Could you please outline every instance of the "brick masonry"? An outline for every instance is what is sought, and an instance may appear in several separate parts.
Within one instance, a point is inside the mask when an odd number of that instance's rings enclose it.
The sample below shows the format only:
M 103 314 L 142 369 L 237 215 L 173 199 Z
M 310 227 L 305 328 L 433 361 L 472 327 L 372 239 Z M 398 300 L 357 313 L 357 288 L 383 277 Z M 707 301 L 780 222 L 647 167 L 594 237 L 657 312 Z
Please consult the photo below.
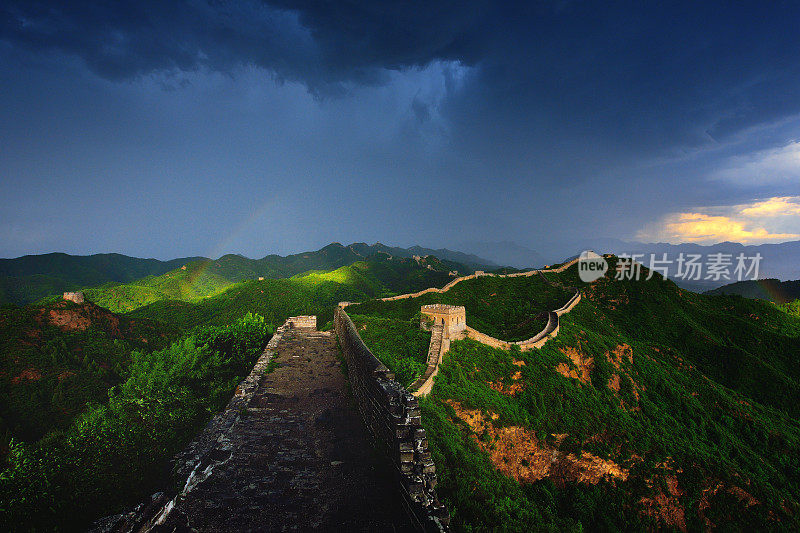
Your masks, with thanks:
M 426 433 L 421 423 L 421 415 L 418 400 L 394 379 L 394 375 L 376 358 L 363 342 L 351 320 L 342 307 L 337 307 L 334 318 L 336 334 L 347 365 L 352 392 L 364 422 L 377 445 L 385 451 L 396 470 L 408 508 L 420 528 L 426 531 L 446 531 L 449 523 L 449 513 L 443 504 L 439 502 L 435 490 L 437 480 L 435 466 L 428 449 Z

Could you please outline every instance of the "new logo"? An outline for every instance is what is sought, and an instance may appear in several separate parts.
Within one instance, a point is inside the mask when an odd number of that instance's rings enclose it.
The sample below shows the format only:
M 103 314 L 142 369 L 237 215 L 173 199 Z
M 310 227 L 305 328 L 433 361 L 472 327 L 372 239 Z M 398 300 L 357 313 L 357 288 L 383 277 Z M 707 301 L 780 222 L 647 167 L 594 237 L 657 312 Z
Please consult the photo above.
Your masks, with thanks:
M 578 262 L 578 270 L 580 279 L 586 283 L 590 283 L 605 275 L 609 268 L 606 259 L 592 251 L 585 251 L 580 254 Z

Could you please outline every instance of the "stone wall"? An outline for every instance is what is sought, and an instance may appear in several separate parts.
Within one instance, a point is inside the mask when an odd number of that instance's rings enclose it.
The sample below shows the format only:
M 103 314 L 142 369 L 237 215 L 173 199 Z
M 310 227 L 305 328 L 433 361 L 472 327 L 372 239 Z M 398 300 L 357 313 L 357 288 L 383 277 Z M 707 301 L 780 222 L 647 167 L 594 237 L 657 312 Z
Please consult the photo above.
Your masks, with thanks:
M 174 459 L 174 473 L 176 478 L 182 481 L 182 488 L 177 494 L 160 492 L 153 494 L 149 502 L 141 504 L 129 512 L 104 518 L 95 523 L 90 529 L 90 533 L 123 533 L 146 532 L 157 529 L 167 521 L 177 501 L 193 490 L 197 485 L 211 474 L 216 466 L 228 460 L 231 456 L 231 430 L 250 403 L 283 335 L 289 327 L 288 322 L 278 328 L 247 377 L 239 383 L 232 398 L 223 411 L 214 416 L 199 435 L 182 451 Z
M 423 305 L 420 312 L 435 319 L 443 317 L 446 326 L 451 322 L 450 314 L 459 315 L 459 322 L 454 327 L 445 327 L 439 340 L 433 332 L 429 347 L 426 371 L 408 388 L 416 396 L 423 396 L 428 394 L 432 388 L 434 379 L 438 372 L 442 359 L 449 349 L 450 340 L 467 337 L 492 347 L 508 350 L 513 345 L 519 346 L 521 350 L 539 349 L 551 338 L 558 334 L 560 327 L 559 316 L 570 311 L 582 299 L 578 289 L 565 305 L 556 310 L 549 312 L 547 325 L 538 334 L 526 340 L 513 342 L 494 338 L 466 325 L 465 314 L 462 306 L 449 306 L 442 304 Z M 384 298 L 380 301 L 392 301 L 416 297 L 433 292 L 444 293 L 460 282 L 483 276 L 506 278 L 540 276 L 548 283 L 552 283 L 544 276 L 544 272 L 560 273 L 577 263 L 578 257 L 563 264 L 559 267 L 508 274 L 488 274 L 482 271 L 455 279 L 441 288 L 429 288 L 413 293 Z M 338 309 L 342 310 L 355 302 L 340 302 Z M 436 311 L 438 307 L 445 308 L 461 308 L 456 312 L 450 309 L 440 312 Z
M 394 379 L 394 375 L 376 358 L 363 342 L 351 320 L 343 308 L 337 306 L 334 318 L 336 334 L 346 361 L 353 394 L 363 420 L 379 448 L 383 449 L 396 469 L 406 503 L 412 517 L 421 528 L 427 531 L 445 531 L 449 523 L 449 512 L 438 500 L 435 492 L 436 478 L 435 466 L 428 450 L 425 430 L 422 426 L 418 400 Z
M 382 298 L 381 301 L 392 301 L 410 298 L 415 298 L 430 293 L 444 293 L 457 284 L 463 281 L 474 279 L 483 276 L 487 276 L 503 278 L 524 277 L 529 277 L 544 272 L 560 273 L 577 263 L 578 259 L 576 258 L 556 268 L 552 268 L 507 274 L 488 274 L 480 270 L 474 274 L 460 277 L 453 280 L 440 289 L 435 287 L 422 290 L 417 292 Z M 351 305 L 355 302 L 341 302 L 347 305 Z
M 316 316 L 296 316 L 287 318 L 286 325 L 291 328 L 307 328 L 316 329 L 317 326 L 316 321 Z
M 432 388 L 434 377 L 438 374 L 439 366 L 444 355 L 449 350 L 450 344 L 450 339 L 444 336 L 444 326 L 441 324 L 436 324 L 432 326 L 432 334 L 427 357 L 427 366 L 425 372 L 413 383 L 409 386 L 409 390 L 416 396 L 423 396 L 428 394 Z
M 570 311 L 580 302 L 581 298 L 581 294 L 578 290 L 573 297 L 562 307 L 554 311 L 558 316 L 560 316 Z
M 510 349 L 512 343 L 495 338 L 483 333 L 468 326 L 466 329 L 466 337 L 467 337 L 476 341 L 494 348 L 506 349 Z
M 443 327 L 443 334 L 444 338 L 451 338 L 460 335 L 466 326 L 466 314 L 464 306 L 460 306 L 444 304 L 431 304 L 421 306 L 421 313 L 423 316 L 422 323 L 424 328 L 424 317 L 428 317 L 432 319 L 434 324 L 441 324 Z
M 83 292 L 77 291 L 79 292 L 63 292 L 63 299 L 69 301 L 79 304 L 85 303 L 85 297 Z

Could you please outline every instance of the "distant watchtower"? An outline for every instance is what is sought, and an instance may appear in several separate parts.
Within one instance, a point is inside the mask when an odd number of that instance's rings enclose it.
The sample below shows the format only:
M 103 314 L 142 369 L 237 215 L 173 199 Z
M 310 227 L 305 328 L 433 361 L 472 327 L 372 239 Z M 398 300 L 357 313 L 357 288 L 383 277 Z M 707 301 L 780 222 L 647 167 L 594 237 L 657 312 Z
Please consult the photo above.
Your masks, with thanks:
M 79 292 L 63 292 L 63 299 L 69 301 L 79 304 L 85 303 L 85 297 L 83 292 L 77 291 Z
M 421 307 L 421 312 L 423 316 L 423 328 L 425 324 L 424 318 L 427 317 L 433 320 L 433 324 L 439 324 L 443 325 L 443 334 L 444 338 L 452 338 L 457 337 L 466 329 L 465 307 L 445 304 L 430 304 Z

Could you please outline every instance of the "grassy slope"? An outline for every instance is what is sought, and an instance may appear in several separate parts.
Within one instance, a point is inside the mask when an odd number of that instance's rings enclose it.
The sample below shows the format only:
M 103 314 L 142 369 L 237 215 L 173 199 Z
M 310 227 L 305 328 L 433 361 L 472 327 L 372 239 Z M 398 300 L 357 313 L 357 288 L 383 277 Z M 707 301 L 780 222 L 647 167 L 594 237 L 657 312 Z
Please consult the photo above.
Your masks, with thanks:
M 196 258 L 183 258 L 166 261 L 128 257 L 120 254 L 98 254 L 90 256 L 76 256 L 60 253 L 53 253 L 44 255 L 26 256 L 14 259 L 0 259 L 0 303 L 24 304 L 33 302 L 54 294 L 107 283 L 125 283 L 151 275 L 160 275 L 176 268 Z
M 196 301 L 205 297 L 217 295 L 234 285 L 233 281 L 224 278 L 208 269 L 209 262 L 204 260 L 190 262 L 185 266 L 158 276 L 150 276 L 130 283 L 114 285 L 110 284 L 85 290 L 88 299 L 115 312 L 127 312 L 152 303 L 163 300 Z
M 288 278 L 307 271 L 318 270 L 328 271 L 365 260 L 378 261 L 392 256 L 396 259 L 405 258 L 410 262 L 411 250 L 359 243 L 348 246 L 334 243 L 319 250 L 286 256 L 270 255 L 260 259 L 251 259 L 238 255 L 229 254 L 214 260 L 196 257 L 163 261 L 134 258 L 118 254 L 101 254 L 90 256 L 74 256 L 58 253 L 22 257 L 14 259 L 0 259 L 0 303 L 27 304 L 67 291 L 106 285 L 109 300 L 120 302 L 130 308 L 131 302 L 151 303 L 166 293 L 171 298 L 188 299 L 215 294 L 234 283 L 259 277 L 274 278 Z M 472 267 L 450 261 L 437 261 L 439 270 L 458 270 L 462 273 L 470 272 Z M 157 279 L 162 275 L 194 262 L 190 280 L 176 272 L 172 272 L 173 287 L 168 279 Z M 480 259 L 470 255 L 442 250 L 448 257 L 461 258 L 475 266 Z M 143 278 L 149 278 L 141 283 L 109 290 L 110 285 L 120 284 L 124 285 Z
M 452 278 L 440 270 L 430 270 L 412 260 L 392 260 L 360 262 L 328 272 L 313 271 L 286 279 L 251 280 L 232 285 L 215 296 L 187 302 L 165 296 L 151 303 L 136 307 L 129 316 L 150 318 L 177 325 L 185 329 L 208 323 L 221 325 L 248 312 L 257 312 L 273 324 L 278 324 L 290 316 L 298 314 L 317 314 L 320 326 L 332 319 L 333 307 L 340 301 L 357 301 L 414 289 L 418 284 L 443 285 Z
M 709 297 L 686 292 L 663 280 L 620 282 L 605 278 L 586 288 L 584 300 L 562 320 L 560 335 L 541 350 L 522 354 L 492 349 L 471 341 L 455 341 L 441 368 L 432 396 L 423 403 L 424 420 L 441 477 L 439 491 L 453 509 L 456 529 L 584 528 L 610 530 L 676 526 L 680 514 L 689 530 L 714 526 L 738 528 L 795 527 L 800 497 L 800 423 L 800 375 L 796 363 L 800 350 L 800 321 L 768 303 L 729 296 Z M 492 430 L 476 434 L 459 418 L 448 400 L 496 417 L 491 423 L 495 428 L 519 427 L 528 432 L 529 440 L 565 453 L 591 453 L 631 470 L 626 481 L 601 480 L 596 484 L 581 483 L 552 474 L 536 482 L 520 482 L 500 473 L 488 454 L 503 450 L 498 460 L 512 471 L 528 472 L 527 458 L 508 452 Z M 573 352 L 590 361 L 588 381 L 562 375 L 557 367 L 576 369 L 565 353 Z M 608 353 L 630 345 L 633 359 L 613 362 Z M 522 385 L 521 391 L 507 396 L 488 384 Z M 566 285 L 579 285 L 574 268 L 557 277 Z M 608 385 L 619 377 L 619 391 Z
M 395 378 L 405 386 L 409 385 L 423 373 L 426 367 L 427 353 L 432 333 L 420 329 L 419 317 L 414 317 L 410 321 L 354 315 L 350 315 L 362 339 L 374 354 L 395 374 Z
M 269 279 L 273 283 L 267 287 L 296 287 L 303 294 L 308 287 L 334 283 L 358 291 L 347 293 L 357 299 L 394 294 L 431 286 L 442 286 L 452 279 L 448 272 L 448 266 L 435 258 L 427 258 L 418 263 L 411 259 L 391 259 L 380 256 L 367 260 L 340 267 L 333 271 L 313 270 L 289 278 Z M 86 294 L 89 299 L 115 312 L 129 312 L 159 302 L 199 302 L 203 299 L 221 295 L 229 289 L 241 289 L 239 282 L 233 282 L 231 273 L 221 274 L 209 261 L 197 261 L 160 276 L 150 277 L 127 284 L 107 285 L 86 290 Z M 170 303 L 156 306 L 160 308 L 185 307 Z M 251 289 L 253 280 L 247 280 L 242 283 Z M 210 307 L 218 307 L 213 302 Z M 259 311 L 266 311 L 262 306 Z

